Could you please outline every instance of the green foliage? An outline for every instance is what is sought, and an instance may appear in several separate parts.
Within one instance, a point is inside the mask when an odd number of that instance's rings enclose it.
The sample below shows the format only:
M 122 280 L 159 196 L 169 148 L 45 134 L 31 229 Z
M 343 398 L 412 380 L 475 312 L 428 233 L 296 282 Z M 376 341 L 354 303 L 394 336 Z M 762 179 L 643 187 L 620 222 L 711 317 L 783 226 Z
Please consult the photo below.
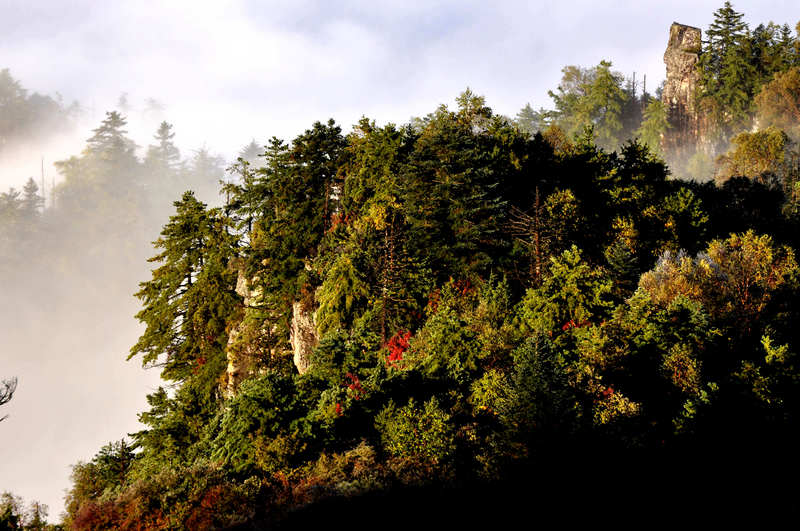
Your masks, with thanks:
M 735 128 L 747 125 L 749 106 L 754 93 L 755 73 L 753 66 L 749 60 L 746 47 L 748 43 L 747 24 L 742 20 L 744 15 L 735 11 L 730 2 L 726 1 L 723 7 L 717 10 L 714 15 L 714 20 L 706 32 L 708 43 L 702 52 L 700 61 L 702 76 L 703 97 L 707 106 L 716 112 L 715 119 L 721 128 L 727 132 Z
M 578 135 L 588 126 L 592 127 L 596 136 L 598 145 L 604 148 L 613 149 L 625 140 L 623 125 L 623 109 L 627 102 L 633 95 L 625 92 L 623 88 L 623 78 L 621 74 L 611 71 L 611 61 L 601 61 L 598 66 L 588 69 L 572 66 L 564 67 L 562 80 L 558 88 L 558 93 L 550 91 L 549 95 L 555 101 L 555 122 L 570 136 Z
M 60 101 L 38 93 L 31 93 L 22 86 L 21 82 L 13 77 L 8 69 L 0 69 L 0 107 L 3 111 L 0 121 L 0 153 L 6 148 L 23 143 L 29 143 L 51 134 L 70 131 L 74 125 L 74 119 L 79 109 L 77 102 L 68 107 L 63 106 Z
M 542 108 L 537 111 L 533 110 L 530 104 L 526 104 L 520 111 L 517 116 L 516 123 L 520 130 L 532 136 L 547 129 L 550 124 L 550 112 Z
M 667 117 L 667 110 L 664 105 L 660 100 L 654 99 L 648 103 L 644 113 L 643 119 L 637 133 L 641 140 L 653 153 L 662 154 L 661 145 L 662 137 L 670 127 Z
M 0 528 L 4 531 L 48 531 L 61 529 L 61 526 L 47 524 L 48 506 L 37 501 L 31 501 L 27 508 L 24 506 L 24 502 L 22 498 L 7 491 L 0 494 Z
M 774 127 L 791 135 L 796 141 L 800 139 L 800 67 L 796 66 L 783 72 L 777 72 L 770 82 L 763 85 L 754 102 L 756 107 L 759 126 L 763 128 Z
M 773 127 L 771 127 L 752 133 L 742 132 L 732 138 L 732 147 L 727 153 L 719 157 L 718 164 L 722 167 L 716 178 L 720 183 L 732 177 L 739 176 L 767 179 L 774 176 L 783 178 L 792 168 L 788 167 L 790 160 L 789 153 L 791 146 L 788 136 L 784 132 Z
M 244 523 L 254 516 L 254 508 L 261 494 L 262 486 L 258 479 L 252 478 L 239 482 L 230 481 L 218 465 L 201 460 L 189 467 L 165 468 L 155 475 L 136 482 L 117 499 L 105 501 L 99 500 L 87 502 L 75 513 L 70 515 L 69 526 L 73 529 L 90 529 L 105 528 L 128 529 L 140 528 L 161 529 L 189 528 L 194 529 L 222 528 Z
M 362 269 L 355 266 L 351 257 L 346 254 L 340 254 L 337 259 L 328 270 L 318 295 L 319 307 L 317 314 L 318 329 L 323 335 L 330 331 L 345 327 L 351 323 L 356 310 L 365 308 L 369 294 L 368 286 L 362 277 Z
M 232 251 L 232 242 L 224 230 L 226 221 L 217 210 L 208 211 L 203 203 L 196 200 L 192 192 L 186 192 L 180 201 L 175 202 L 176 213 L 165 227 L 155 245 L 161 252 L 149 261 L 162 264 L 153 271 L 151 281 L 143 282 L 137 296 L 144 302 L 144 308 L 136 317 L 148 326 L 128 357 L 143 354 L 143 365 L 163 363 L 162 375 L 165 379 L 179 381 L 190 379 L 199 381 L 198 373 L 206 379 L 205 385 L 215 381 L 222 369 L 223 350 L 227 340 L 226 321 L 239 300 L 234 292 L 235 276 L 226 266 Z
M 583 413 L 578 396 L 570 385 L 568 374 L 568 362 L 553 343 L 545 336 L 538 334 L 526 339 L 513 353 L 514 366 L 511 378 L 510 395 L 506 402 L 500 404 L 513 426 L 516 436 L 540 444 L 552 444 L 554 438 L 565 437 L 577 431 L 581 425 L 581 417 Z
M 777 416 L 782 422 L 793 422 L 797 404 L 797 387 L 800 382 L 800 375 L 796 353 L 791 351 L 789 345 L 774 345 L 772 338 L 765 334 L 760 341 L 765 354 L 761 359 L 743 361 L 740 370 L 734 375 L 748 386 L 755 397 L 766 409 L 769 415 Z
M 456 283 L 450 283 L 441 290 L 436 310 L 427 320 L 411 343 L 411 347 L 404 356 L 404 365 L 409 368 L 416 368 L 429 378 L 449 380 L 458 385 L 467 384 L 478 368 L 480 358 L 485 355 L 479 336 L 476 330 L 470 326 L 466 309 L 462 305 L 466 303 L 464 293 L 465 288 L 460 288 Z
M 256 462 L 256 455 L 259 451 L 272 453 L 272 458 L 264 460 L 268 470 L 291 464 L 303 450 L 306 442 L 312 436 L 310 423 L 304 417 L 305 410 L 293 376 L 271 371 L 258 378 L 246 381 L 232 400 L 226 404 L 225 410 L 208 425 L 207 432 L 209 443 L 209 455 L 235 473 L 249 473 Z M 280 441 L 284 442 L 284 448 L 275 444 Z
M 432 398 L 419 407 L 412 398 L 405 406 L 399 407 L 390 402 L 375 418 L 376 429 L 380 432 L 382 444 L 385 451 L 394 456 L 416 460 L 435 466 L 445 464 L 452 456 L 455 450 L 455 442 L 450 415 L 440 407 L 436 398 Z
M 648 98 L 604 63 L 593 69 L 566 68 L 553 119 L 570 133 L 585 132 L 572 144 L 558 127 L 531 135 L 535 113 L 528 107 L 515 124 L 496 114 L 470 89 L 459 95 L 454 111 L 444 106 L 406 126 L 379 126 L 364 117 L 347 137 L 333 122 L 317 123 L 289 144 L 275 138 L 262 150 L 252 142 L 233 167 L 224 210 L 208 208 L 191 191 L 183 195 L 156 243 L 155 270 L 138 292 L 145 331 L 131 352 L 159 368 L 172 387 L 153 392 L 140 419 L 147 427 L 133 436 L 136 449 L 111 447 L 75 468 L 69 521 L 76 527 L 219 527 L 250 523 L 272 510 L 281 511 L 337 495 L 349 496 L 402 485 L 503 478 L 517 466 L 540 464 L 559 453 L 638 447 L 656 453 L 760 427 L 784 434 L 797 414 L 798 365 L 793 353 L 800 315 L 792 306 L 797 290 L 796 227 L 786 208 L 793 183 L 733 178 L 721 186 L 669 179 L 670 171 L 654 153 L 665 128 L 663 105 L 650 103 L 640 132 L 646 143 L 628 142 L 612 153 L 596 146 L 616 147 L 632 132 Z M 146 164 L 180 176 L 170 128 L 163 123 Z M 290 344 L 301 342 L 311 352 L 309 369 L 296 375 Z M 24 198 L 16 191 L 2 195 L 2 215 L 19 216 Z M 316 329 L 297 336 L 291 321 L 301 309 Z M 104 132 L 86 153 L 113 141 Z M 229 385 L 228 362 L 241 380 Z M 233 367 L 241 356 L 249 356 L 247 369 Z M 37 205 L 35 187 L 28 187 L 29 205 Z M 730 47 L 741 45 L 734 23 Z M 77 168 L 95 155 L 73 160 Z
M 601 269 L 592 267 L 582 259 L 581 251 L 574 246 L 569 250 L 565 251 L 559 256 L 551 260 L 549 275 L 541 287 L 528 290 L 520 305 L 518 312 L 520 329 L 536 333 L 550 333 L 570 323 L 582 323 L 605 319 L 613 306 L 610 298 L 612 283 Z
M 80 462 L 72 467 L 72 486 L 65 499 L 66 510 L 69 520 L 74 519 L 84 505 L 94 502 L 102 498 L 109 499 L 122 490 L 126 483 L 128 474 L 135 459 L 132 447 L 123 439 L 117 442 L 107 444 L 88 462 Z

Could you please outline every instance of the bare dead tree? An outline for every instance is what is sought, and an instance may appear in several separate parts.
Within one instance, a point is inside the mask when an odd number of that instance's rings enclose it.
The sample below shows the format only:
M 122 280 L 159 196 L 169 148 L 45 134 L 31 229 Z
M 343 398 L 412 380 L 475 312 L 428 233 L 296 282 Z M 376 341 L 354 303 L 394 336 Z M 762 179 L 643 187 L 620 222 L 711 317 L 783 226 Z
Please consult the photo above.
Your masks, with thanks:
M 8 380 L 3 380 L 0 386 L 0 405 L 3 405 L 11 400 L 16 389 L 17 385 L 17 378 L 15 377 Z M 1 421 L 8 417 L 7 416 L 0 417 L 0 421 Z
M 528 249 L 530 259 L 528 276 L 534 286 L 540 285 L 543 274 L 543 263 L 552 238 L 551 232 L 546 221 L 547 216 L 537 188 L 534 203 L 529 210 L 525 211 L 513 206 L 510 213 L 509 227 L 513 236 Z

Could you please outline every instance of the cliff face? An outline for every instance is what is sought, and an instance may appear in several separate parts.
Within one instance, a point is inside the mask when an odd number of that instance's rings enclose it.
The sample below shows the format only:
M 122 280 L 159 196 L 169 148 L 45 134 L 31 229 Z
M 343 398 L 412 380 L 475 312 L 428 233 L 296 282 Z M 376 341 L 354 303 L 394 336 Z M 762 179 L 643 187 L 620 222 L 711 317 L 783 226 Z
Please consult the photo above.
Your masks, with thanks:
M 304 306 L 304 302 L 298 301 L 293 304 L 293 314 L 290 335 L 290 340 L 293 351 L 293 361 L 299 373 L 302 374 L 306 372 L 311 364 L 311 358 L 312 350 L 318 343 L 318 337 L 314 317 L 314 312 Z
M 238 271 L 236 293 L 242 297 L 244 302 L 244 310 L 242 320 L 230 330 L 226 350 L 227 362 L 226 378 L 223 395 L 227 397 L 233 396 L 241 381 L 253 374 L 259 354 L 259 341 L 255 341 L 253 335 L 259 335 L 262 331 L 254 329 L 248 318 L 255 300 L 260 297 L 260 290 L 250 288 L 250 284 L 243 270 L 237 267 Z
M 694 147 L 697 143 L 699 132 L 698 110 L 696 104 L 696 93 L 700 80 L 698 64 L 701 47 L 701 29 L 677 23 L 673 23 L 670 29 L 669 41 L 664 56 L 666 68 L 666 78 L 662 95 L 662 101 L 668 112 L 668 118 L 671 128 L 664 136 L 664 149 L 671 152 L 679 151 L 685 147 Z
M 258 307 L 262 294 L 260 288 L 251 286 L 258 283 L 258 277 L 249 279 L 239 264 L 231 264 L 238 272 L 236 291 L 243 299 L 243 309 L 241 319 L 230 329 L 226 351 L 228 364 L 223 385 L 223 395 L 227 397 L 233 396 L 241 382 L 256 373 L 260 362 L 268 363 L 273 358 L 290 355 L 286 346 L 291 345 L 291 352 L 295 366 L 301 375 L 310 368 L 312 350 L 318 343 L 313 300 L 293 303 L 291 326 L 287 345 L 285 331 L 265 326 L 263 311 Z

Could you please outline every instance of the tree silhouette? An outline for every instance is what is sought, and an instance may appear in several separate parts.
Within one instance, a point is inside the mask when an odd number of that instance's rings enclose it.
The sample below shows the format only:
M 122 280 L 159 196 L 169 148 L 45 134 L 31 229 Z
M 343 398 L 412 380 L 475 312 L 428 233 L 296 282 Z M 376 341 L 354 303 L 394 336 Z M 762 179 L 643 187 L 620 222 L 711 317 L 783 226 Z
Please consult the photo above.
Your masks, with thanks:
M 10 401 L 13 395 L 16 390 L 17 384 L 17 378 L 15 377 L 8 380 L 3 380 L 0 386 L 0 405 L 3 405 Z M 7 416 L 0 417 L 0 421 L 1 421 L 8 417 Z

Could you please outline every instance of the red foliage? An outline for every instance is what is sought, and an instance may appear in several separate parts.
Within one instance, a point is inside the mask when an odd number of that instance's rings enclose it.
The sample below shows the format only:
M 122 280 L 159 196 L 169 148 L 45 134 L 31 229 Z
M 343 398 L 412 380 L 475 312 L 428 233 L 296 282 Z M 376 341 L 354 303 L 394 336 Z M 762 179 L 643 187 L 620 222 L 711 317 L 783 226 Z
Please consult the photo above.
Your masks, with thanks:
M 118 527 L 120 516 L 114 503 L 109 501 L 100 503 L 90 501 L 81 505 L 72 522 L 72 528 L 78 530 L 87 529 L 106 529 Z
M 404 352 L 409 348 L 409 341 L 411 337 L 411 332 L 400 330 L 391 338 L 387 344 L 387 347 L 389 351 L 389 355 L 387 359 L 387 365 L 392 366 L 396 366 L 402 361 Z
M 470 281 L 467 279 L 465 280 L 458 280 L 453 283 L 453 289 L 462 296 L 466 296 L 475 292 L 475 290 Z
M 336 403 L 336 412 L 337 416 L 342 416 L 342 407 L 340 403 Z
M 562 327 L 562 331 L 566 331 L 572 328 L 579 328 L 589 326 L 591 325 L 591 322 L 587 320 L 578 322 L 572 319 L 566 323 Z
M 603 398 L 607 398 L 613 395 L 615 391 L 614 390 L 612 387 L 609 387 L 602 391 L 601 394 Z
M 330 223 L 330 227 L 328 228 L 328 232 L 333 231 L 340 225 L 346 225 L 350 222 L 350 218 L 349 213 L 343 216 L 340 212 L 336 212 L 331 215 Z
M 358 400 L 362 397 L 363 389 L 360 383 L 359 377 L 349 372 L 346 374 L 346 378 L 352 382 L 346 386 L 354 393 L 354 399 Z
M 428 299 L 427 308 L 434 314 L 438 309 L 441 293 L 438 288 L 430 293 Z

